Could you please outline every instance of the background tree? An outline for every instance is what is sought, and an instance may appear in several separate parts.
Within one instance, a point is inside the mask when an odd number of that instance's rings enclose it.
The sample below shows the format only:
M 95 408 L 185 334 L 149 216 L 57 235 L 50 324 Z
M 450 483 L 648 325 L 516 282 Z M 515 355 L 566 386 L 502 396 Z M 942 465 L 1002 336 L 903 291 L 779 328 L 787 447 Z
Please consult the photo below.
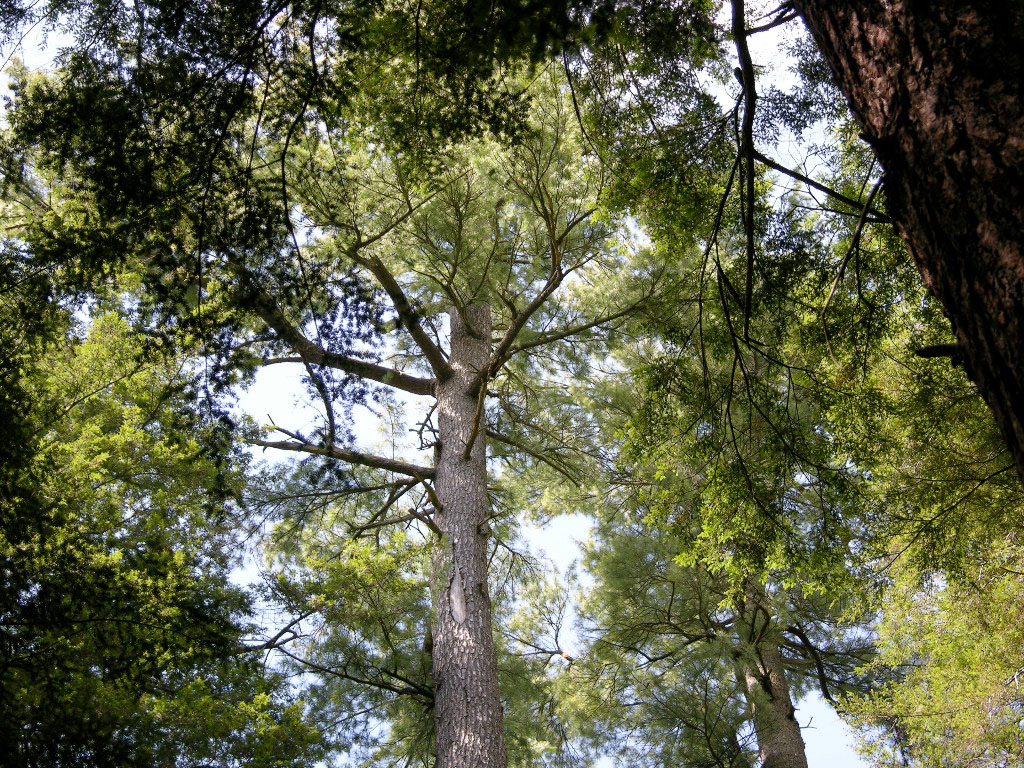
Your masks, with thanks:
M 647 364 L 647 386 L 630 387 L 637 401 L 624 408 L 630 418 L 626 444 L 611 482 L 621 488 L 598 506 L 597 544 L 588 552 L 587 566 L 597 579 L 585 606 L 592 625 L 594 661 L 611 677 L 598 690 L 619 691 L 621 709 L 599 706 L 614 735 L 622 728 L 633 739 L 620 741 L 629 749 L 661 755 L 655 746 L 671 732 L 685 736 L 676 742 L 687 758 L 722 765 L 757 758 L 769 765 L 806 764 L 794 704 L 811 687 L 835 705 L 865 684 L 855 670 L 871 656 L 871 642 L 865 638 L 863 607 L 854 596 L 865 595 L 864 566 L 845 545 L 851 530 L 842 521 L 851 500 L 841 475 L 815 475 L 813 465 L 794 466 L 766 458 L 779 452 L 768 420 L 747 421 L 743 399 L 729 415 L 727 395 L 707 401 L 697 373 L 699 351 L 670 348 L 672 352 Z M 798 428 L 813 431 L 810 403 L 804 401 L 784 433 L 790 441 L 805 440 L 800 456 L 828 457 L 824 446 L 799 437 Z M 728 369 L 704 384 L 713 392 L 728 385 Z M 770 380 L 749 378 L 749 385 L 767 389 Z M 709 346 L 709 360 L 729 359 Z
M 97 311 L 87 324 L 81 311 L 75 323 L 56 309 L 50 314 L 57 322 L 43 352 L 29 356 L 21 371 L 29 458 L 19 468 L 34 481 L 33 496 L 4 494 L 5 512 L 0 536 L 3 588 L 0 610 L 0 696 L 6 759 L 10 765 L 200 765 L 215 761 L 228 765 L 297 765 L 322 755 L 317 732 L 303 724 L 303 706 L 292 700 L 281 678 L 266 673 L 250 640 L 252 614 L 248 595 L 227 581 L 238 516 L 228 494 L 240 479 L 235 469 L 226 476 L 211 455 L 204 455 L 199 435 L 210 427 L 192 408 L 182 360 L 145 346 L 116 315 Z
M 761 106 L 748 100 L 744 72 L 731 116 L 712 99 L 700 75 L 724 71 L 722 50 L 707 45 L 704 58 L 658 58 L 658 50 L 630 49 L 634 58 L 590 54 L 578 63 L 578 91 L 584 104 L 594 101 L 590 136 L 615 169 L 622 199 L 632 207 L 673 277 L 666 304 L 648 303 L 640 337 L 649 339 L 626 365 L 642 384 L 619 461 L 631 469 L 622 481 L 652 509 L 650 535 L 672 536 L 682 567 L 673 576 L 671 558 L 620 543 L 627 553 L 606 568 L 625 585 L 614 609 L 606 607 L 617 590 L 601 581 L 593 600 L 608 617 L 610 643 L 639 649 L 633 663 L 609 649 L 605 655 L 642 679 L 647 695 L 629 687 L 626 696 L 639 715 L 620 721 L 648 749 L 672 726 L 688 734 L 685 749 L 713 763 L 753 758 L 741 740 L 722 737 L 750 717 L 761 760 L 782 765 L 806 763 L 792 707 L 805 674 L 834 702 L 866 683 L 855 671 L 871 654 L 870 642 L 855 642 L 857 621 L 864 633 L 865 604 L 843 603 L 839 595 L 870 596 L 871 568 L 861 549 L 871 508 L 861 496 L 863 477 L 842 452 L 828 403 L 879 357 L 879 343 L 902 322 L 915 284 L 904 255 L 883 229 L 885 204 L 872 183 L 870 163 L 835 109 L 828 89 L 770 93 Z M 771 142 L 782 124 L 799 131 L 814 114 L 832 118 L 837 144 L 825 156 L 829 179 L 824 183 L 784 167 L 754 150 L 754 141 Z M 716 681 L 695 697 L 708 706 L 684 707 L 665 687 L 671 663 L 684 656 L 699 681 Z M 808 192 L 780 195 L 778 188 L 795 173 Z M 660 726 L 645 735 L 642 727 L 644 707 L 652 707 Z M 683 104 L 685 120 L 671 110 Z
M 823 596 L 804 596 L 799 585 L 787 586 L 782 572 L 759 584 L 749 581 L 738 588 L 705 567 L 687 565 L 678 552 L 687 548 L 685 537 L 672 535 L 643 520 L 645 510 L 628 504 L 602 518 L 594 546 L 587 552 L 587 563 L 596 580 L 583 606 L 593 644 L 579 669 L 576 688 L 592 688 L 593 694 L 576 693 L 583 721 L 594 723 L 589 733 L 603 751 L 610 749 L 640 762 L 659 765 L 676 760 L 695 765 L 807 765 L 796 704 L 811 689 L 837 703 L 863 683 L 854 670 L 870 657 L 870 646 L 844 609 L 854 607 L 852 599 L 842 606 Z

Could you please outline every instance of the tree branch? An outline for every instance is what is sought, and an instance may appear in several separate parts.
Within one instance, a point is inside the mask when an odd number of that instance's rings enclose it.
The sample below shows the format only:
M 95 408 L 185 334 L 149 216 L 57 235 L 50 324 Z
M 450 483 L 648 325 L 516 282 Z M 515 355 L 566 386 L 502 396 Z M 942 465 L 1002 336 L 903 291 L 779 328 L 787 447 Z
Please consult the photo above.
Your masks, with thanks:
M 413 521 L 414 520 L 424 522 L 436 534 L 440 535 L 442 534 L 428 514 L 419 512 L 413 509 L 407 514 L 401 516 L 379 520 L 360 525 L 352 525 L 350 529 L 354 539 L 367 531 L 372 530 L 390 525 Z
M 423 487 L 427 495 L 434 507 L 436 512 L 443 512 L 443 506 L 433 487 L 425 481 L 429 476 L 418 474 L 414 476 Z M 437 531 L 440 536 L 441 531 L 437 530 Z M 433 477 L 432 473 L 429 477 Z
M 495 375 L 509 358 L 511 346 L 530 318 L 544 303 L 558 287 L 564 277 L 561 267 L 561 258 L 557 248 L 552 246 L 552 263 L 548 278 L 543 287 L 525 308 L 517 315 L 513 316 L 509 323 L 509 327 L 501 340 L 492 353 L 489 364 L 484 372 L 488 379 Z
M 799 625 L 790 625 L 786 629 L 793 634 L 799 639 L 801 644 L 811 658 L 815 667 L 819 681 L 820 689 L 822 696 L 834 706 L 837 704 L 829 689 L 826 671 L 817 649 Z
M 859 248 L 867 213 L 876 195 L 881 187 L 882 182 L 880 178 L 872 188 L 867 199 L 863 205 L 859 219 L 852 237 L 851 244 L 841 263 L 836 276 L 832 284 L 821 312 L 821 317 L 825 315 L 837 288 L 845 273 L 847 267 L 852 256 Z
M 433 533 L 439 537 L 443 537 L 443 532 L 428 513 L 422 513 L 415 509 L 411 509 L 410 514 L 418 520 L 424 523 Z
M 442 352 L 422 327 L 419 316 L 408 299 L 395 277 L 378 257 L 363 257 L 358 254 L 356 245 L 350 251 L 350 257 L 369 271 L 388 295 L 398 315 L 401 325 L 404 326 L 430 365 L 436 378 L 445 379 L 451 375 L 452 371 Z
M 311 610 L 301 614 L 292 620 L 271 638 L 263 642 L 252 645 L 241 644 L 237 652 L 242 653 L 275 649 L 280 649 L 283 644 L 291 642 L 300 636 L 293 628 L 307 618 L 313 615 L 317 611 Z
M 271 296 L 264 291 L 255 291 L 253 310 L 277 335 L 280 339 L 290 345 L 299 357 L 272 358 L 263 363 L 267 365 L 288 362 L 295 362 L 325 366 L 418 395 L 433 395 L 435 381 L 406 374 L 397 370 L 342 355 L 329 352 L 307 338 L 287 318 Z
M 780 164 L 755 150 L 754 157 L 757 161 L 773 169 L 850 206 L 855 209 L 864 209 L 863 204 L 835 190 L 830 188 L 803 174 Z M 888 223 L 892 220 L 885 214 L 872 207 L 868 207 L 867 212 L 879 223 Z
M 621 310 L 599 318 L 590 322 L 571 327 L 557 332 L 542 335 L 514 346 L 508 352 L 505 359 L 506 361 L 516 354 L 523 351 L 567 338 L 618 319 L 631 313 L 647 299 L 646 295 L 643 299 Z
M 748 37 L 755 34 L 770 30 L 776 27 L 784 24 L 799 17 L 799 15 L 796 11 L 790 10 L 788 11 L 784 10 L 781 14 L 771 21 L 764 24 L 747 29 L 746 34 Z
M 396 686 L 377 680 L 362 678 L 348 674 L 344 667 L 340 670 L 327 667 L 299 656 L 279 647 L 277 650 L 299 663 L 314 670 L 356 683 L 402 695 L 411 695 L 422 696 L 428 699 L 433 699 L 433 691 L 423 686 L 413 683 L 402 686 Z M 400 679 L 398 675 L 379 668 L 377 673 L 398 679 Z
M 574 485 L 578 487 L 580 483 L 579 479 L 564 465 L 532 449 L 528 446 L 516 440 L 507 437 L 488 428 L 485 432 L 486 436 L 510 446 L 527 454 L 536 460 L 546 464 L 565 477 Z
M 963 355 L 963 347 L 958 343 L 950 343 L 948 344 L 942 344 L 925 346 L 918 349 L 914 350 L 914 354 L 919 357 L 924 358 L 950 357 L 955 359 Z
M 251 438 L 248 443 L 259 447 L 313 454 L 341 460 L 350 463 L 397 473 L 418 479 L 433 478 L 434 468 L 420 466 L 397 460 L 331 446 L 323 446 L 297 440 L 287 441 L 270 441 Z
M 481 381 L 477 395 L 477 405 L 475 413 L 473 426 L 470 437 L 468 439 L 464 450 L 463 461 L 469 461 L 473 447 L 478 436 L 484 413 L 487 389 L 485 384 Z
M 739 153 L 743 158 L 743 185 L 741 195 L 745 241 L 746 266 L 743 337 L 749 340 L 749 329 L 752 312 L 754 262 L 755 256 L 755 187 L 753 129 L 757 98 L 754 67 L 747 43 L 745 23 L 745 0 L 732 0 L 732 31 L 740 67 L 738 75 L 743 89 L 744 106 Z

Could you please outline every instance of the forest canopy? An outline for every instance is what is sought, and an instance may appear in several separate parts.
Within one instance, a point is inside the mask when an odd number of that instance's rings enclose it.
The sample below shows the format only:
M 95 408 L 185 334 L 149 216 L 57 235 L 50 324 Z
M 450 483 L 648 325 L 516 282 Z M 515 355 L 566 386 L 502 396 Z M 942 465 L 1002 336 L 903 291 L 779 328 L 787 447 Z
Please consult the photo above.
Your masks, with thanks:
M 0 132 L 0 735 L 17 766 L 552 765 L 807 767 L 805 704 L 820 699 L 856 732 L 864 765 L 1024 765 L 1020 718 L 1024 462 L 1020 209 L 1020 26 L 985 7 L 911 10 L 901 3 L 592 2 L 207 2 L 156 0 L 125 3 L 0 1 L 8 89 Z M 557 567 L 538 550 L 567 545 L 544 533 L 569 519 L 581 542 L 572 565 Z

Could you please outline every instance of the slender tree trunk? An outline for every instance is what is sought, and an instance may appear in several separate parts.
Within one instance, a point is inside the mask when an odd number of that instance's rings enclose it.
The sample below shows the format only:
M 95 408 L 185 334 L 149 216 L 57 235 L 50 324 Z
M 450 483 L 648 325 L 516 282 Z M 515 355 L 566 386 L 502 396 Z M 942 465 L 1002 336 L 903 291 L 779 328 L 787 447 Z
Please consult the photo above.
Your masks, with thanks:
M 884 187 L 892 220 L 907 243 L 928 287 L 939 297 L 958 337 L 965 368 L 994 414 L 1024 479 L 1024 4 L 1017 2 L 934 0 L 795 0 L 795 5 L 820 46 L 863 131 L 885 169 Z
M 451 339 L 450 363 L 454 374 L 437 385 L 439 444 L 436 457 L 435 486 L 441 507 L 435 518 L 444 535 L 433 561 L 432 594 L 434 612 L 432 661 L 435 690 L 435 726 L 437 768 L 506 768 L 507 760 L 488 587 L 486 522 L 489 514 L 484 426 L 477 423 L 482 383 L 478 375 L 489 363 L 491 328 L 490 307 L 476 304 L 463 310 L 469 329 L 456 311 L 450 311 Z M 466 446 L 472 438 L 472 446 L 467 455 Z
M 759 589 L 748 586 L 743 608 L 744 623 L 749 622 L 746 652 L 740 659 L 739 682 L 745 694 L 756 735 L 762 768 L 808 768 L 804 743 L 793 705 L 783 660 L 770 625 L 773 620 L 763 607 L 763 592 Z

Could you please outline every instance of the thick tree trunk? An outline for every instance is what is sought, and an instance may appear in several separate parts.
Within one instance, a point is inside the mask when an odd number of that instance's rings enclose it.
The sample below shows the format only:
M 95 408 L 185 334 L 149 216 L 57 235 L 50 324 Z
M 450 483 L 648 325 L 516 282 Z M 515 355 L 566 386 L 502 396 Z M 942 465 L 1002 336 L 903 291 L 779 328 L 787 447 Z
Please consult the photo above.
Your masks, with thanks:
M 435 486 L 441 508 L 434 518 L 445 535 L 433 560 L 432 595 L 434 612 L 432 661 L 435 692 L 435 726 L 437 768 L 506 768 L 507 760 L 488 587 L 486 522 L 489 514 L 484 428 L 476 423 L 479 411 L 480 372 L 487 369 L 490 351 L 491 325 L 490 307 L 475 304 L 464 310 L 469 329 L 457 312 L 451 311 L 451 350 L 449 362 L 454 374 L 437 385 L 439 444 L 436 457 Z M 466 447 L 470 440 L 474 440 L 468 455 Z
M 783 659 L 770 626 L 774 622 L 767 608 L 763 590 L 753 585 L 747 585 L 742 614 L 747 633 L 745 653 L 740 656 L 739 683 L 745 694 L 758 745 L 761 768 L 808 768 L 805 747 L 799 724 L 796 719 Z
M 941 300 L 959 340 L 965 367 L 993 412 L 1024 479 L 1024 182 L 1024 3 L 891 0 L 794 0 L 827 60 L 865 135 L 885 169 L 884 183 L 890 215 L 907 243 L 927 285 Z
M 797 722 L 781 655 L 776 647 L 769 644 L 761 644 L 751 649 L 752 657 L 744 660 L 743 671 L 743 681 L 758 744 L 759 754 L 762 768 L 807 768 L 805 745 Z

